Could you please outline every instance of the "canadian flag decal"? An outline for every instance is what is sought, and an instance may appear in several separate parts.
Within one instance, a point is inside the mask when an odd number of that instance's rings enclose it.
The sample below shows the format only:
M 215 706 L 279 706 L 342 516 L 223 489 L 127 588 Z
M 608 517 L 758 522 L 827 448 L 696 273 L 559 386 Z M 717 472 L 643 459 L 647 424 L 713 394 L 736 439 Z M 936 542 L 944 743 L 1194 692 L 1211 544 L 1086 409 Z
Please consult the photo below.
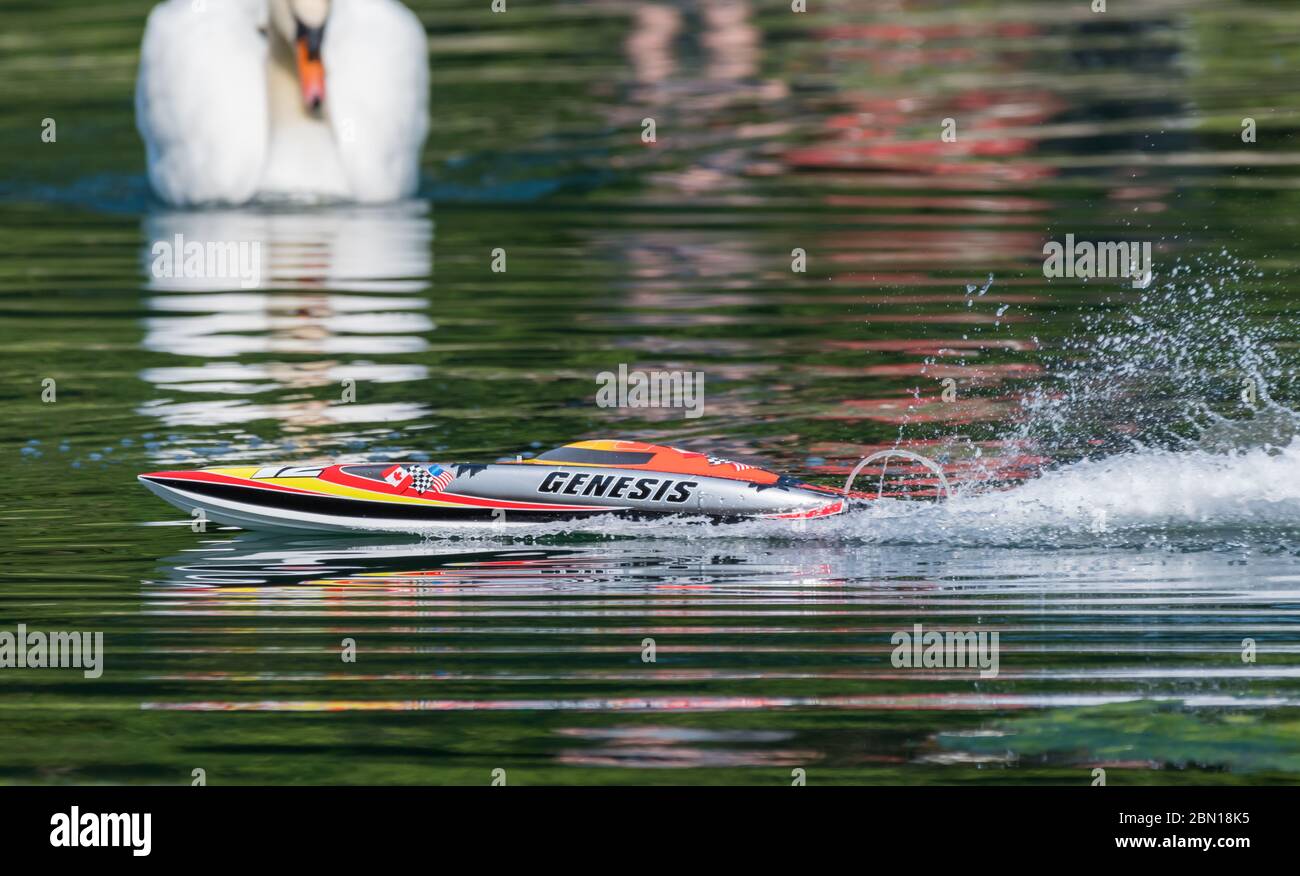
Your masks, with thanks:
M 395 488 L 399 489 L 403 489 L 411 483 L 412 479 L 412 475 L 401 465 L 395 465 L 382 472 L 382 476 L 386 482 Z

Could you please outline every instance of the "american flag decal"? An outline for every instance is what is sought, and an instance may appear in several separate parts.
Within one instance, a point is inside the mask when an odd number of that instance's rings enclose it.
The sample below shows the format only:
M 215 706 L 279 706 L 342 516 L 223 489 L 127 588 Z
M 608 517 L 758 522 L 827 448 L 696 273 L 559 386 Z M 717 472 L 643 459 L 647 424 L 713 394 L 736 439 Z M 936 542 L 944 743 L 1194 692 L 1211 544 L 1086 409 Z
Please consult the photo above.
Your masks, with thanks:
M 723 458 L 710 456 L 708 459 L 708 463 L 713 466 L 722 465 L 730 465 L 734 467 L 737 473 L 754 467 L 746 464 L 729 460 Z
M 455 474 L 435 464 L 416 467 L 412 473 L 411 488 L 421 494 L 429 492 L 442 492 L 455 478 Z

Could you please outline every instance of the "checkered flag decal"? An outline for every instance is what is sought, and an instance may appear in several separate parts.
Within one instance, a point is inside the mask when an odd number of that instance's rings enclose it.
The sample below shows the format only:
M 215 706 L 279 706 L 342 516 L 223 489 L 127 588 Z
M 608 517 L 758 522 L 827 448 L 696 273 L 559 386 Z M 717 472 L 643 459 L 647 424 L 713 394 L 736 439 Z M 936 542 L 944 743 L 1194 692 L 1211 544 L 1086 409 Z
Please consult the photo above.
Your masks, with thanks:
M 739 472 L 753 468 L 751 465 L 733 461 L 718 457 L 708 456 L 708 462 L 711 466 L 724 465 L 730 465 L 734 467 L 737 472 Z
M 412 473 L 411 489 L 421 494 L 429 492 L 442 492 L 456 478 L 453 473 L 435 465 L 426 468 L 422 466 L 416 467 Z

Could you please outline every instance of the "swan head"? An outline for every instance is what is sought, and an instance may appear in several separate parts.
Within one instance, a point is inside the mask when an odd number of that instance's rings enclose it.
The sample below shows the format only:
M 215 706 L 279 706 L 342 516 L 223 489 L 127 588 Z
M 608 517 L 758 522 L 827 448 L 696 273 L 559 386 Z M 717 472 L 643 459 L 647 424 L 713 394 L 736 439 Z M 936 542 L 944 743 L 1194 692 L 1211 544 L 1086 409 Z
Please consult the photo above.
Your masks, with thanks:
M 321 55 L 324 32 L 330 9 L 330 0 L 270 0 L 270 14 L 272 25 L 289 46 L 293 46 L 299 82 L 305 107 L 312 112 L 319 111 L 325 99 L 325 73 Z

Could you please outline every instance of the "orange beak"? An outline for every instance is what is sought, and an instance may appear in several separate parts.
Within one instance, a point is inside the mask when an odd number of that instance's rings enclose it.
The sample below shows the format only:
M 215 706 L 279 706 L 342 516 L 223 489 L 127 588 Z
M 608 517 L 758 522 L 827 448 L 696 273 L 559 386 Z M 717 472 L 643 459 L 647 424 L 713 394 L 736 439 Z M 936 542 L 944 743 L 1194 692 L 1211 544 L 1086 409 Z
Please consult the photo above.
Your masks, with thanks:
M 324 67 L 319 55 L 313 57 L 308 45 L 308 39 L 304 36 L 297 39 L 296 44 L 297 70 L 304 103 L 311 110 L 318 110 L 325 98 L 325 74 Z

